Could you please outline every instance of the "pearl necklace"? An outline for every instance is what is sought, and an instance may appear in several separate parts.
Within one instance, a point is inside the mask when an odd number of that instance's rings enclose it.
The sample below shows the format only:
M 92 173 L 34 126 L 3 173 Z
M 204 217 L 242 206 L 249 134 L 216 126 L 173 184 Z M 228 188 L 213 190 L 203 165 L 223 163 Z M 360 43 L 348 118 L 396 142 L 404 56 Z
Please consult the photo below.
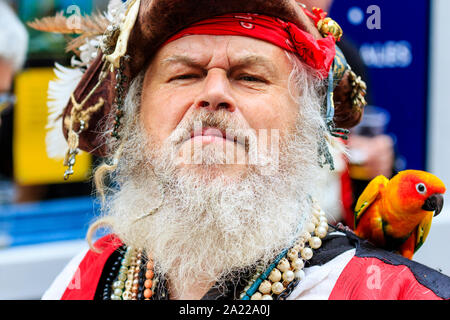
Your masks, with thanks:
M 328 234 L 328 224 L 325 214 L 313 198 L 312 203 L 313 208 L 310 222 L 308 222 L 305 229 L 290 249 L 285 251 L 278 256 L 275 260 L 264 272 L 258 271 L 249 282 L 240 295 L 240 300 L 273 300 L 275 296 L 279 297 L 293 284 L 295 285 L 306 277 L 303 269 L 306 261 L 310 260 L 313 256 L 313 249 L 319 249 L 322 244 L 322 239 Z
M 303 270 L 306 261 L 310 260 L 313 256 L 313 250 L 319 249 L 322 244 L 322 239 L 325 238 L 328 232 L 328 224 L 325 212 L 321 209 L 316 200 L 312 199 L 312 211 L 309 222 L 306 225 L 304 230 L 291 248 L 281 253 L 267 269 L 261 266 L 257 267 L 255 273 L 239 296 L 240 300 L 262 300 L 285 299 L 290 293 L 290 289 L 294 288 L 297 284 L 305 278 L 305 273 Z M 114 300 L 138 300 L 141 296 L 147 300 L 151 300 L 155 292 L 159 279 L 154 277 L 153 264 L 152 259 L 146 259 L 143 249 L 135 249 L 131 247 L 127 247 L 124 255 L 121 259 L 121 265 L 118 275 L 112 285 L 112 294 L 103 298 Z M 140 273 L 145 273 L 145 281 L 143 285 L 139 279 Z

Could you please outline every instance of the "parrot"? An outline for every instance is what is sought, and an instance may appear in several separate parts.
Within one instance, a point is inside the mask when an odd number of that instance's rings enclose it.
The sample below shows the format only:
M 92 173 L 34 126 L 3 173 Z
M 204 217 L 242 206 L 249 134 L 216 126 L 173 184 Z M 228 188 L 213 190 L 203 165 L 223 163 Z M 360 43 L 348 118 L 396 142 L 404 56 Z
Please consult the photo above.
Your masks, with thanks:
M 384 175 L 379 175 L 370 182 L 358 199 L 354 212 L 354 233 L 359 237 L 367 240 L 376 246 L 399 254 L 408 259 L 412 260 L 413 256 L 425 241 L 430 230 L 432 219 L 440 213 L 443 207 L 444 200 L 443 195 L 446 190 L 444 183 L 436 176 L 428 172 L 417 170 L 406 170 L 400 172 L 389 180 Z

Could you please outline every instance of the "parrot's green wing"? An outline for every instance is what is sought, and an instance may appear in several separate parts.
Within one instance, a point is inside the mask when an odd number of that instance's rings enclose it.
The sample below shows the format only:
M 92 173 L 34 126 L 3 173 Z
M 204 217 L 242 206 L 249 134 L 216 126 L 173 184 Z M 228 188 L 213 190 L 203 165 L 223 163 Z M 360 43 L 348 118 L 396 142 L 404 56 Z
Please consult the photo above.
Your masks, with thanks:
M 421 222 L 417 228 L 416 233 L 416 242 L 414 252 L 418 252 L 416 251 L 422 246 L 426 239 L 430 230 L 433 216 L 434 212 L 430 212 Z
M 389 181 L 385 176 L 379 175 L 370 182 L 359 198 L 355 207 L 354 217 L 355 221 L 355 230 L 360 219 L 363 214 L 367 209 L 375 200 L 379 194 L 381 189 L 385 187 Z

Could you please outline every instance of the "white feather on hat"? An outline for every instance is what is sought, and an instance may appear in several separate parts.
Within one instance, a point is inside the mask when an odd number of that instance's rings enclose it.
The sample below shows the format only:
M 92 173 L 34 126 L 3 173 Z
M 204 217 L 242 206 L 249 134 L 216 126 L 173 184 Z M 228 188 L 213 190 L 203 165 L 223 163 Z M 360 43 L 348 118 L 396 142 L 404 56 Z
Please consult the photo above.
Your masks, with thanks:
M 55 159 L 64 159 L 67 151 L 68 145 L 63 133 L 63 123 L 61 117 L 69 101 L 72 94 L 82 78 L 85 71 L 97 56 L 101 43 L 103 35 L 98 33 L 90 35 L 84 35 L 81 44 L 78 48 L 79 60 L 74 56 L 71 61 L 71 67 L 64 67 L 56 62 L 54 70 L 56 77 L 55 81 L 49 81 L 47 106 L 49 114 L 48 117 L 46 143 L 48 157 Z M 106 18 L 109 23 L 113 25 L 118 23 L 120 16 L 126 9 L 126 5 L 120 0 L 111 0 L 108 6 L 107 12 L 104 12 L 101 18 Z M 61 23 L 64 24 L 68 21 L 61 15 L 54 18 L 54 20 L 48 20 L 43 23 L 33 22 L 31 26 L 41 30 L 48 29 L 55 27 L 61 27 Z
M 48 93 L 48 99 L 47 104 L 49 113 L 47 127 L 48 130 L 46 138 L 47 153 L 49 157 L 57 159 L 65 157 L 66 150 L 68 145 L 63 134 L 62 122 L 60 117 L 62 114 L 69 100 L 72 93 L 76 88 L 83 75 L 81 68 L 68 68 L 56 63 L 54 71 L 57 79 L 49 82 Z

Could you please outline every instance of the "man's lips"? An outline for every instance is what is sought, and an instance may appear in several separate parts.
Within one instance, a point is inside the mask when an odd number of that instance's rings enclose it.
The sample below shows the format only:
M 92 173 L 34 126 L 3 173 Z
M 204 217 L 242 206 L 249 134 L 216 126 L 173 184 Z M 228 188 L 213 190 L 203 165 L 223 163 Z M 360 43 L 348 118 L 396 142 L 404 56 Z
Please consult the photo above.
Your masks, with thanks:
M 193 131 L 191 134 L 191 138 L 193 138 L 199 136 L 214 136 L 219 137 L 224 139 L 226 138 L 226 134 L 223 131 L 216 128 L 209 127 L 207 128 L 202 128 L 201 130 Z
M 205 139 L 210 142 L 211 142 L 215 140 L 215 138 L 219 138 L 222 140 L 226 140 L 230 141 L 234 143 L 237 142 L 238 138 L 234 136 L 230 136 L 226 134 L 226 132 L 217 128 L 209 127 L 205 128 L 200 129 L 202 130 L 193 131 L 192 130 L 190 139 L 186 139 L 184 142 L 188 141 L 186 140 L 194 139 L 198 137 L 203 137 L 208 138 L 210 139 Z M 204 138 L 203 141 L 205 140 Z

